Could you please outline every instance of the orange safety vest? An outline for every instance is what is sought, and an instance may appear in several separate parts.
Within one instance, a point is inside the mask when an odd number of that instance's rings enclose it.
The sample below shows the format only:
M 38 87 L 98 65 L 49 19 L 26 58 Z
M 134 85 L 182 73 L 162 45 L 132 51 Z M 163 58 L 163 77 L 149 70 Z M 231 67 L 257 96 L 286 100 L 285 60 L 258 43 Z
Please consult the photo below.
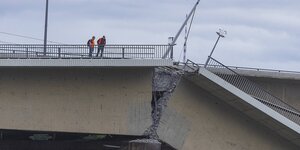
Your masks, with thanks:
M 90 39 L 90 47 L 93 48 L 94 48 L 95 44 L 94 40 Z

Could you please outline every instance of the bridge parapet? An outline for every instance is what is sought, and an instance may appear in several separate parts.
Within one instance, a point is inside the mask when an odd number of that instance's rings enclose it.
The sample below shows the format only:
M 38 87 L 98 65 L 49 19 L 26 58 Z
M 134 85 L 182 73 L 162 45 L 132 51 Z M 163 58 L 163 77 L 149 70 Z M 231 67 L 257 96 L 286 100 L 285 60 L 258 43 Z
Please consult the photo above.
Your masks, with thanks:
M 17 58 L 17 59 L 21 58 L 32 59 L 41 58 L 45 59 L 66 58 L 73 59 L 71 58 L 90 59 L 97 59 L 102 58 L 111 59 L 173 59 L 173 53 L 172 51 L 164 58 L 163 57 L 170 45 L 105 45 L 103 53 L 103 57 L 99 57 L 95 56 L 98 46 L 95 46 L 94 49 L 93 56 L 89 58 L 89 46 L 80 44 L 74 45 L 69 44 L 67 45 L 47 45 L 46 50 L 44 49 L 44 45 L 32 44 L 0 44 L 0 58 L 5 59 Z
M 0 44 L 0 66 L 137 66 L 171 66 L 173 57 L 173 45 L 105 45 L 102 55 L 100 49 L 99 55 L 97 55 L 98 48 L 101 48 L 96 45 L 93 49 L 92 57 L 88 54 L 90 50 L 88 46 L 81 44 L 74 45 L 69 44 L 65 45 L 47 45 L 46 49 L 44 49 L 44 45 L 32 44 Z M 171 51 L 165 56 L 166 53 L 171 46 Z

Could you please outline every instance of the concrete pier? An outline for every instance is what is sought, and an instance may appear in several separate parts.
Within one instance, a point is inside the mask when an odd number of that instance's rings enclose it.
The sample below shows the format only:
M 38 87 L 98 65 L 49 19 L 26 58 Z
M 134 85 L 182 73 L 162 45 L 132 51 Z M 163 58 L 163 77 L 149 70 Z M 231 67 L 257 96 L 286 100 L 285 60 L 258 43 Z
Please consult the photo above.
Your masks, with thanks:
M 128 150 L 161 150 L 161 144 L 160 142 L 156 140 L 147 139 L 143 139 L 141 140 L 137 140 L 131 141 L 129 142 L 129 146 Z

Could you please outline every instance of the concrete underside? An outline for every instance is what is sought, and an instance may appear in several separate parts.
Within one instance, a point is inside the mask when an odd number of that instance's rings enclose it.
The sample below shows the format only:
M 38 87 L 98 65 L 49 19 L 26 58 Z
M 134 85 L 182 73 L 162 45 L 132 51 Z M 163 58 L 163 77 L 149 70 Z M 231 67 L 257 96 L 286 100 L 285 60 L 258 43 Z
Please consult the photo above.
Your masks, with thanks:
M 102 143 L 96 141 L 88 142 L 84 142 L 64 141 L 0 141 L 0 149 L 3 150 L 48 150 L 88 150 L 98 150 L 100 149 L 105 150 L 109 150 L 109 148 L 104 147 Z
M 100 133 L 132 135 L 141 135 L 144 131 L 151 123 L 151 115 L 152 72 L 152 68 L 120 68 L 116 69 L 108 68 L 48 68 L 2 68 L 0 78 L 0 129 L 12 129 L 42 131 L 52 131 L 96 133 Z

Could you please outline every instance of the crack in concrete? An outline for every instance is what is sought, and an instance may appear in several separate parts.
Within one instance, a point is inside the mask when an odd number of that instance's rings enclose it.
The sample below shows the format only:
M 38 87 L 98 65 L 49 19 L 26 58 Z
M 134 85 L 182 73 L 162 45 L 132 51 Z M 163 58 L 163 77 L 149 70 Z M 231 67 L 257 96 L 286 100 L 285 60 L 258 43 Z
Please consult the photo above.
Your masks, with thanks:
M 152 109 L 151 115 L 152 119 L 152 125 L 149 127 L 147 129 L 144 133 L 144 135 L 151 139 L 155 139 L 158 140 L 159 138 L 157 131 L 163 113 L 166 107 L 167 107 L 168 101 L 173 93 L 177 86 L 180 81 L 183 71 L 179 70 L 163 68 L 155 68 L 152 83 L 152 99 L 151 103 Z

